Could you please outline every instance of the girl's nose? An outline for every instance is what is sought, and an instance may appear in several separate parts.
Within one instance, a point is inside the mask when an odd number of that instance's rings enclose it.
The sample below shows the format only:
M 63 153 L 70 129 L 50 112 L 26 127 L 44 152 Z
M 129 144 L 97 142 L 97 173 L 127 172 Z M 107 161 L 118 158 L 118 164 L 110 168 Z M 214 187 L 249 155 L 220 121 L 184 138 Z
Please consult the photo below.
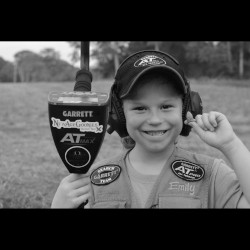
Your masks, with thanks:
M 151 125 L 157 125 L 161 123 L 162 123 L 162 119 L 160 114 L 158 113 L 160 112 L 152 112 L 149 114 L 148 123 Z

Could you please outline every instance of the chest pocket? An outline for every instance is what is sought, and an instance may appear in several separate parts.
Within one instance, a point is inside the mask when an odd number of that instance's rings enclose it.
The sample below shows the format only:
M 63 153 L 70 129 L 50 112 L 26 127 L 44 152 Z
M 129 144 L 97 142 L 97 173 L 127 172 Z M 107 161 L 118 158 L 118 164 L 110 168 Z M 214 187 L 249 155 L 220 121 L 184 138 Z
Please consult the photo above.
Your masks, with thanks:
M 100 202 L 95 202 L 92 206 L 92 208 L 125 208 L 126 202 L 127 201 L 102 201 Z
M 159 208 L 201 208 L 201 202 L 199 198 L 198 197 L 194 197 L 178 195 L 159 195 Z

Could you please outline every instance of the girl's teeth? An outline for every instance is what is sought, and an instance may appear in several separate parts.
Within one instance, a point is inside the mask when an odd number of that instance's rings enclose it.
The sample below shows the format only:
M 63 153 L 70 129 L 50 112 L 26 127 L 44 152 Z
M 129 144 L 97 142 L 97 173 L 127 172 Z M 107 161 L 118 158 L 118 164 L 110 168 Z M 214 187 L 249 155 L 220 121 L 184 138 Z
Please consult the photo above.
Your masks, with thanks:
M 166 131 L 158 131 L 154 132 L 146 132 L 148 135 L 155 136 L 163 135 Z

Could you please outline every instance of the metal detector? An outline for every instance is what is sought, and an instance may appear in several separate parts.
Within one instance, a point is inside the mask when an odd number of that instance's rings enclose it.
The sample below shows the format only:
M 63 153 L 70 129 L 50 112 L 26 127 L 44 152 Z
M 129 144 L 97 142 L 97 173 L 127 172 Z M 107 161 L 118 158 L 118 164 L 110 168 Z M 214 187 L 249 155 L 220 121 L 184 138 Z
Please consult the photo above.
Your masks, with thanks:
M 76 74 L 76 80 L 74 90 L 69 92 L 50 92 L 48 99 L 48 106 L 50 126 L 54 142 L 62 161 L 70 173 L 76 173 L 83 174 L 87 173 L 97 156 L 103 142 L 106 131 L 108 120 L 109 94 L 107 93 L 91 92 L 92 73 L 89 70 L 89 52 L 90 42 L 81 42 L 81 56 L 80 69 Z

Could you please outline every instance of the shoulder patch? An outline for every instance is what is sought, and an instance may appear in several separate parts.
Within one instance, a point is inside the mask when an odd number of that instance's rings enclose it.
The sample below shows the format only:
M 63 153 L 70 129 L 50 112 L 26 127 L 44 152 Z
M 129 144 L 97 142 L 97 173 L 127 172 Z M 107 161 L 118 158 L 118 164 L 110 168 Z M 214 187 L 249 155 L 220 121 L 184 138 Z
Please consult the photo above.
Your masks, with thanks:
M 102 185 L 107 185 L 115 181 L 119 176 L 121 172 L 121 168 L 119 165 L 109 164 L 108 165 L 104 165 L 98 168 L 92 172 L 90 176 L 91 182 L 92 183 L 95 185 L 101 186 Z
M 175 175 L 184 180 L 193 182 L 201 180 L 204 176 L 205 175 L 205 171 L 204 168 L 199 165 L 183 160 L 176 160 L 171 164 L 171 168 Z

